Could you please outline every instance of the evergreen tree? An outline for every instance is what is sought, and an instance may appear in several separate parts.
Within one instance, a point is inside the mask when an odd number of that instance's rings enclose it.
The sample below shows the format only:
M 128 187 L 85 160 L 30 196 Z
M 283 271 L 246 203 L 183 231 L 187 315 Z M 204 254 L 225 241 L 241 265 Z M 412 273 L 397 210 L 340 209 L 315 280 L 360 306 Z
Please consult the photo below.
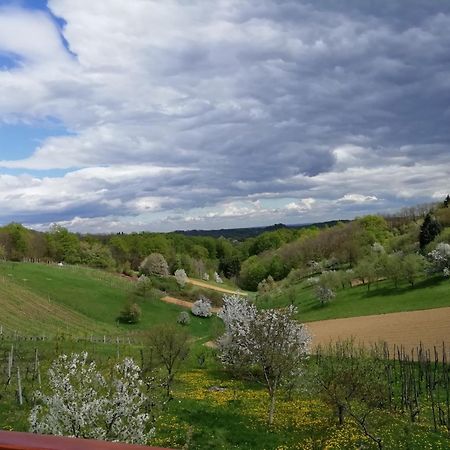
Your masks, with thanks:
M 444 208 L 449 208 L 450 204 L 450 195 L 447 195 L 445 199 L 443 204 Z
M 437 221 L 435 217 L 428 213 L 425 218 L 420 230 L 419 240 L 420 246 L 422 250 L 440 234 L 442 228 L 438 221 Z

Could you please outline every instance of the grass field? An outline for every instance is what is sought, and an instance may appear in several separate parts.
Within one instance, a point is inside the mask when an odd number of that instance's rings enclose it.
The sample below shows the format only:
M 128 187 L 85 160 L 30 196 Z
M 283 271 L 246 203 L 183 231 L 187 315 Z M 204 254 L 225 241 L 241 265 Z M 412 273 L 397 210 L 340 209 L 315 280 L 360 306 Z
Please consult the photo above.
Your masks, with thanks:
M 328 304 L 323 306 L 315 299 L 314 288 L 306 286 L 304 282 L 272 294 L 260 297 L 256 304 L 264 308 L 287 306 L 292 302 L 297 307 L 299 320 L 306 322 L 338 318 L 354 317 L 405 311 L 410 311 L 437 308 L 450 306 L 450 281 L 442 277 L 436 277 L 420 281 L 413 287 L 404 283 L 397 288 L 389 281 L 383 281 L 373 285 L 369 292 L 366 286 L 360 286 L 344 289 L 339 289 L 336 293 L 336 298 Z
M 156 297 L 138 299 L 142 312 L 141 321 L 135 325 L 119 324 L 117 319 L 124 304 L 132 292 L 133 282 L 113 274 L 92 269 L 80 267 L 24 263 L 0 263 L 1 288 L 0 293 L 0 304 L 5 308 L 5 313 L 0 320 L 4 326 L 15 330 L 32 334 L 37 331 L 57 334 L 60 329 L 75 331 L 80 330 L 102 334 L 117 334 L 144 331 L 159 323 L 175 323 L 179 314 L 184 308 L 162 302 Z M 193 317 L 189 326 L 189 333 L 198 340 L 208 340 L 220 330 L 219 320 L 215 317 L 208 320 Z M 22 305 L 23 315 L 20 308 L 15 308 L 14 305 Z M 30 310 L 24 306 L 30 302 Z
M 203 319 L 192 317 L 191 324 L 186 327 L 191 336 L 192 351 L 175 378 L 174 399 L 163 409 L 156 425 L 157 433 L 151 444 L 174 448 L 205 449 L 265 449 L 269 450 L 304 449 L 349 449 L 374 447 L 350 419 L 343 428 L 338 426 L 332 410 L 309 389 L 310 380 L 305 376 L 304 388 L 291 400 L 280 394 L 274 427 L 267 427 L 267 393 L 261 385 L 253 382 L 233 379 L 219 366 L 212 350 L 201 345 L 221 332 L 222 326 L 217 318 Z M 141 298 L 142 320 L 138 325 L 117 324 L 116 319 L 124 303 L 133 290 L 133 282 L 113 274 L 79 267 L 16 263 L 1 263 L 0 268 L 0 305 L 2 309 L 1 324 L 29 334 L 53 333 L 55 337 L 64 330 L 73 330 L 73 334 L 87 332 L 113 335 L 134 332 L 138 335 L 158 323 L 174 323 L 183 308 L 160 301 L 157 297 Z M 385 281 L 368 292 L 366 286 L 338 291 L 335 301 L 324 307 L 318 306 L 311 289 L 301 284 L 295 285 L 292 292 L 284 291 L 271 298 L 257 300 L 263 307 L 288 305 L 293 297 L 302 321 L 313 321 L 327 318 L 361 316 L 376 313 L 441 307 L 450 305 L 450 286 L 448 280 L 435 279 L 421 282 L 414 288 L 403 286 L 396 290 Z M 16 380 L 4 388 L 0 397 L 0 429 L 28 430 L 27 418 L 33 404 L 32 393 L 37 387 L 32 368 L 36 349 L 39 353 L 44 387 L 47 382 L 46 370 L 59 353 L 87 350 L 105 371 L 119 357 L 130 355 L 140 362 L 140 347 L 124 340 L 118 345 L 86 340 L 80 342 L 67 338 L 54 338 L 44 341 L 0 339 L 0 380 L 4 380 L 9 349 L 14 346 L 15 364 L 20 365 L 23 375 L 24 405 L 17 405 Z M 429 422 L 411 425 L 406 415 L 384 413 L 374 418 L 386 448 L 421 450 L 425 448 L 448 449 L 447 433 L 431 431 Z
M 370 449 L 376 448 L 349 417 L 343 427 L 339 426 L 330 408 L 306 389 L 295 395 L 292 400 L 280 394 L 274 425 L 268 428 L 266 420 L 268 403 L 266 391 L 261 385 L 247 381 L 233 379 L 225 372 L 219 369 L 213 355 L 209 352 L 202 367 L 198 366 L 194 353 L 176 375 L 173 395 L 174 399 L 161 412 L 156 424 L 156 436 L 149 444 L 172 448 L 206 449 L 275 450 L 300 449 L 311 450 L 322 449 L 337 450 L 361 448 Z M 106 370 L 116 359 L 118 349 L 121 357 L 130 356 L 140 361 L 138 347 L 125 345 L 117 346 L 83 342 L 65 341 L 33 342 L 25 341 L 14 342 L 16 361 L 23 371 L 24 405 L 18 405 L 16 394 L 16 381 L 3 389 L 0 401 L 0 429 L 23 431 L 29 430 L 28 417 L 33 404 L 32 393 L 39 385 L 26 368 L 33 365 L 35 348 L 39 350 L 44 388 L 47 382 L 46 370 L 59 353 L 86 350 L 96 361 L 98 366 Z M 433 432 L 424 422 L 412 426 L 405 415 L 383 413 L 369 419 L 372 425 L 376 423 L 378 435 L 382 436 L 385 449 L 404 449 L 415 450 L 448 448 L 448 438 L 444 432 Z M 11 346 L 10 342 L 0 341 L 0 355 L 6 355 Z M 0 369 L 4 367 L 6 358 L 0 357 Z M 304 383 L 308 386 L 309 380 L 305 378 Z M 2 380 L 4 370 L 0 370 Z

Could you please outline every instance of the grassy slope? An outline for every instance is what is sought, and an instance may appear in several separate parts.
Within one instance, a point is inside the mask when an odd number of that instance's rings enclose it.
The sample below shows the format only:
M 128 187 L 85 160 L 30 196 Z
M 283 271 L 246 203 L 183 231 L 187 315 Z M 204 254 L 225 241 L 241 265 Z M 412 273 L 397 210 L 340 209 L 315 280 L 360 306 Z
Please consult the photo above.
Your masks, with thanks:
M 2 276 L 0 283 L 0 305 L 1 313 L 0 324 L 3 328 L 3 332 L 7 333 L 32 334 L 40 336 L 44 335 L 68 333 L 74 335 L 83 335 L 91 332 L 108 334 L 115 330 L 112 326 L 100 323 L 59 304 L 56 304 L 41 296 L 34 293 L 27 289 Z
M 401 285 L 396 289 L 390 281 L 380 282 L 368 291 L 366 285 L 337 291 L 336 297 L 329 305 L 321 306 L 315 298 L 313 288 L 307 287 L 302 283 L 296 285 L 290 288 L 295 290 L 295 305 L 298 307 L 298 318 L 304 322 L 336 318 L 352 317 L 395 312 L 428 309 L 450 306 L 450 283 L 448 279 L 437 277 L 424 280 L 411 287 L 405 284 Z M 288 290 L 284 290 L 267 300 L 262 299 L 259 304 L 263 307 L 274 307 L 285 306 L 290 304 Z
M 128 332 L 148 330 L 152 325 L 162 323 L 176 323 L 176 319 L 183 308 L 155 300 L 142 300 L 140 304 L 142 311 L 142 318 L 140 323 L 136 325 L 117 325 L 116 320 L 132 288 L 132 282 L 115 275 L 92 269 L 68 266 L 60 267 L 52 265 L 25 263 L 8 263 L 0 263 L 0 276 L 10 284 L 4 286 L 6 295 L 12 290 L 16 289 L 18 297 L 34 296 L 43 299 L 48 303 L 48 298 L 55 308 L 64 308 L 67 313 L 67 323 L 72 323 L 69 318 L 71 314 L 75 314 L 86 319 L 92 332 L 107 333 Z M 193 317 L 188 331 L 197 338 L 208 339 L 219 326 L 218 319 L 204 320 Z M 41 331 L 39 307 L 35 315 L 29 314 L 23 325 L 24 331 L 37 329 Z M 49 329 L 54 330 L 50 320 Z

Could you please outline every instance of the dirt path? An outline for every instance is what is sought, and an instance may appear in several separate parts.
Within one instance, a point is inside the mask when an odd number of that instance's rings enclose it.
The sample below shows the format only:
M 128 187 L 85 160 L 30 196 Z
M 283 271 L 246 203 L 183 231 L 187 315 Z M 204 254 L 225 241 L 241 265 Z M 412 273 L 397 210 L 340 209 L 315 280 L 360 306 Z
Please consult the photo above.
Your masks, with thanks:
M 200 280 L 192 279 L 188 278 L 187 282 L 194 285 L 205 288 L 213 290 L 220 292 L 232 294 L 236 294 L 242 296 L 247 296 L 247 293 L 232 290 L 218 286 L 210 284 L 206 282 Z
M 161 300 L 167 303 L 174 304 L 190 309 L 192 307 L 193 303 L 191 302 L 179 299 L 169 296 L 165 296 L 161 298 Z M 216 307 L 212 307 L 211 312 L 216 313 L 221 309 Z
M 354 337 L 356 342 L 368 344 L 377 342 L 381 340 L 385 341 L 392 345 L 402 345 L 409 350 L 418 346 L 421 341 L 425 348 L 433 349 L 434 345 L 441 350 L 443 341 L 450 349 L 450 307 L 426 310 L 394 313 L 359 317 L 328 320 L 306 323 L 313 336 L 313 345 L 326 344 L 331 340 L 343 339 Z

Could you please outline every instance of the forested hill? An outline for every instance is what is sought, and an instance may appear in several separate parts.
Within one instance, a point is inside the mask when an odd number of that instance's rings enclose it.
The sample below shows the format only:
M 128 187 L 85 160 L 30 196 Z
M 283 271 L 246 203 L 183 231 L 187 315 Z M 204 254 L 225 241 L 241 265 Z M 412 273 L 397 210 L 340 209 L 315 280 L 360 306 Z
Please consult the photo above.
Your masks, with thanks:
M 234 228 L 228 229 L 202 230 L 178 230 L 174 232 L 188 236 L 205 236 L 217 238 L 222 237 L 229 239 L 241 241 L 249 238 L 256 237 L 263 233 L 273 231 L 284 228 L 295 229 L 300 229 L 312 227 L 317 228 L 322 228 L 335 226 L 338 223 L 346 223 L 350 221 L 346 220 L 333 220 L 324 222 L 305 224 L 286 225 L 281 223 L 272 225 L 271 226 L 261 227 Z
M 144 260 L 152 254 L 166 265 L 165 272 L 172 274 L 182 268 L 188 276 L 196 278 L 224 277 L 246 290 L 256 291 L 264 280 L 281 281 L 293 272 L 301 278 L 314 274 L 314 270 L 359 270 L 364 281 L 377 272 L 377 278 L 387 276 L 379 267 L 388 263 L 397 270 L 403 262 L 414 268 L 425 266 L 430 254 L 437 249 L 445 251 L 450 243 L 450 196 L 443 201 L 426 208 L 409 208 L 394 216 L 364 216 L 345 223 L 336 221 L 307 225 L 288 226 L 279 224 L 266 228 L 246 228 L 234 230 L 195 231 L 180 233 L 152 233 L 148 232 L 108 235 L 78 235 L 56 224 L 46 233 L 29 230 L 17 222 L 0 227 L 0 260 L 66 263 L 70 265 L 82 265 L 115 271 L 128 275 L 138 276 Z

